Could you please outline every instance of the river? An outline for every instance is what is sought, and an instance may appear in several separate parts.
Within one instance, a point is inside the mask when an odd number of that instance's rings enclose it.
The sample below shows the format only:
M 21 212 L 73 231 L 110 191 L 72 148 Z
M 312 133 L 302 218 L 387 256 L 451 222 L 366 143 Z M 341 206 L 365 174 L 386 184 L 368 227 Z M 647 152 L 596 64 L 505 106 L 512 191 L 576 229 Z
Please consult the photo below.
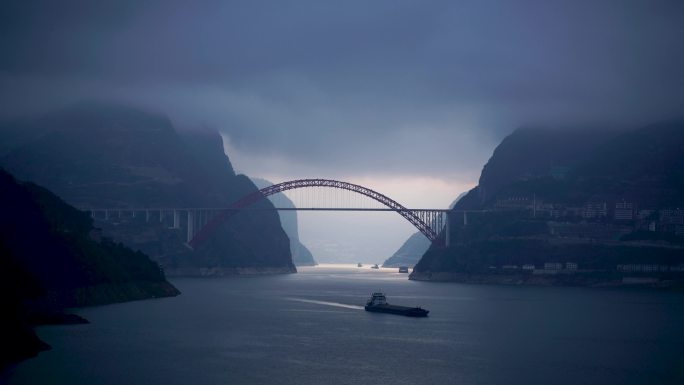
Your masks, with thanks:
M 75 311 L 92 322 L 87 325 L 50 326 L 37 328 L 39 336 L 54 348 L 15 366 L 2 380 L 12 384 L 344 384 L 684 384 L 684 292 L 546 287 L 515 287 L 407 281 L 406 274 L 348 266 L 323 266 L 300 269 L 300 274 L 246 278 L 200 279 L 176 279 L 171 281 L 184 293 L 179 297 L 79 309 Z M 390 303 L 411 306 L 419 305 L 430 310 L 430 317 L 420 319 L 364 312 L 361 307 L 371 292 L 384 290 Z

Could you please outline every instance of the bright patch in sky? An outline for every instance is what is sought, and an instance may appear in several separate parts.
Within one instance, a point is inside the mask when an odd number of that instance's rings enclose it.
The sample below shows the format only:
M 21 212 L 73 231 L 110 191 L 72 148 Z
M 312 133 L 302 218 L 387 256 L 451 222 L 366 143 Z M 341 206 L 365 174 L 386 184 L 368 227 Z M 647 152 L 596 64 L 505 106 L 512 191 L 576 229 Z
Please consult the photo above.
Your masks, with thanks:
M 354 262 L 381 263 L 395 252 L 411 234 L 418 230 L 395 212 L 339 212 L 317 211 L 315 212 L 298 212 L 300 241 L 309 248 L 318 262 Z M 259 161 L 230 147 L 230 141 L 224 136 L 225 149 L 231 160 L 236 171 L 247 175 L 266 179 L 274 183 L 303 178 L 318 178 L 335 179 L 360 185 L 381 193 L 408 208 L 443 209 L 447 208 L 459 194 L 475 186 L 476 179 L 466 179 L 473 176 L 464 176 L 463 180 L 451 180 L 417 176 L 377 176 L 373 177 L 363 174 L 363 170 L 359 170 L 359 175 L 328 175 L 325 169 L 312 164 L 304 168 L 292 168 L 289 174 L 285 173 L 284 162 L 275 158 L 266 158 Z M 273 164 L 274 173 L 266 176 L 257 173 L 265 169 L 265 164 Z M 293 192 L 287 194 L 297 206 L 298 194 Z M 351 192 L 345 192 L 351 195 L 358 195 Z M 311 172 L 310 176 L 304 173 Z

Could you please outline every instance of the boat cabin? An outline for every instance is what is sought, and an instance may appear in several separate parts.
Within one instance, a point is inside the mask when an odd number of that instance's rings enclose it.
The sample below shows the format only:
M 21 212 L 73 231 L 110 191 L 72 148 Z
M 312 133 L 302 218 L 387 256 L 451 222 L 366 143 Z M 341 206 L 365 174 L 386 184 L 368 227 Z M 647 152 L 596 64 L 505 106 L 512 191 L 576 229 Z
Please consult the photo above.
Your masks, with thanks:
M 387 303 L 385 295 L 381 292 L 375 292 L 375 294 L 374 292 L 369 300 L 368 299 L 367 305 L 372 306 L 382 305 L 386 305 Z

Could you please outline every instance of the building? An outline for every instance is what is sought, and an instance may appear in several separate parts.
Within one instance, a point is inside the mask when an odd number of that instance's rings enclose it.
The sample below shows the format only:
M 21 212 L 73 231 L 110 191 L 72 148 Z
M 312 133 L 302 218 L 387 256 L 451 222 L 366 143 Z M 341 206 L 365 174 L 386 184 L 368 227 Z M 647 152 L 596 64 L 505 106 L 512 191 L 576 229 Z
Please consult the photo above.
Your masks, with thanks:
M 652 264 L 618 264 L 616 270 L 622 272 L 640 272 L 644 273 L 665 272 L 669 271 L 670 267 L 666 265 Z
M 615 203 L 614 219 L 620 221 L 632 221 L 634 218 L 634 204 L 623 200 L 623 201 Z
M 659 211 L 659 222 L 657 228 L 658 231 L 673 233 L 677 235 L 684 235 L 683 226 L 684 228 L 684 210 L 678 208 L 676 209 L 664 209 Z
M 534 199 L 529 197 L 516 196 L 518 197 L 508 197 L 504 199 L 497 200 L 495 207 L 501 209 L 534 209 Z
M 606 202 L 590 202 L 585 205 L 582 213 L 582 217 L 586 219 L 599 219 L 607 217 L 607 206 Z
M 601 223 L 589 222 L 578 223 L 566 222 L 554 222 L 550 221 L 547 223 L 550 234 L 557 237 L 570 238 L 599 239 L 606 240 L 616 240 L 632 231 L 632 228 L 628 226 L 610 225 L 606 225 Z
M 660 217 L 660 223 L 664 225 L 684 225 L 684 210 L 678 209 L 664 209 L 659 211 Z
M 563 265 L 562 263 L 552 262 L 548 262 L 544 264 L 544 270 L 561 270 L 563 269 Z
M 677 225 L 675 228 L 675 235 L 678 236 L 683 236 L 684 238 L 684 226 L 680 225 Z
M 654 209 L 640 209 L 642 210 L 638 210 L 637 215 L 636 213 L 638 219 L 643 220 L 644 220 L 651 216 L 655 211 Z

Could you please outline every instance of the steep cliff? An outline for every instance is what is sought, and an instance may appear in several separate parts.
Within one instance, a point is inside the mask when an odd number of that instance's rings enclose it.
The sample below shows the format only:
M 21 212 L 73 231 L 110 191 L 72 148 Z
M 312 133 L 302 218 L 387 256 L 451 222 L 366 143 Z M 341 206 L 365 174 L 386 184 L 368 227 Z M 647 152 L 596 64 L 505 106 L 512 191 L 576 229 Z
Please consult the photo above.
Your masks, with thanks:
M 480 208 L 493 198 L 501 188 L 517 181 L 532 179 L 540 176 L 557 175 L 562 175 L 574 167 L 600 146 L 619 133 L 614 130 L 565 130 L 534 128 L 519 128 L 501 141 L 482 170 L 478 185 L 465 195 L 454 208 L 459 209 L 476 209 Z
M 42 184 L 76 207 L 121 209 L 144 208 L 207 208 L 226 207 L 239 198 L 256 190 L 256 186 L 245 176 L 235 174 L 229 160 L 223 151 L 221 136 L 210 130 L 195 130 L 178 133 L 167 118 L 131 107 L 107 103 L 92 103 L 88 102 L 36 119 L 27 125 L 44 134 L 23 142 L 0 159 L 0 163 L 19 178 Z M 134 248 L 142 250 L 160 262 L 169 274 L 196 275 L 218 275 L 245 272 L 294 272 L 287 237 L 280 226 L 277 213 L 268 211 L 239 213 L 222 225 L 199 247 L 192 250 L 185 246 L 186 228 L 169 229 L 169 224 L 160 218 L 155 221 L 142 221 L 138 218 L 119 218 L 115 221 L 97 221 L 105 234 Z M 255 205 L 271 205 L 267 200 Z
M 293 261 L 296 266 L 314 266 L 317 264 L 312 254 L 306 246 L 302 244 L 299 238 L 297 212 L 295 211 L 280 211 L 278 212 L 283 229 L 290 239 L 290 248 Z M 278 194 L 268 197 L 275 207 L 295 208 L 294 203 L 283 194 Z M 254 183 L 261 189 L 274 184 L 269 181 L 257 178 L 251 178 Z
M 590 151 L 578 151 L 560 175 L 554 173 L 553 169 L 512 179 L 499 187 L 480 206 L 491 208 L 503 199 L 514 196 L 530 196 L 535 195 L 537 199 L 564 204 L 580 204 L 592 201 L 604 201 L 610 203 L 622 200 L 639 204 L 640 208 L 681 207 L 684 203 L 684 122 L 675 121 L 655 124 L 621 133 L 600 141 L 595 140 Z M 527 151 L 526 147 L 516 149 L 519 152 Z M 537 157 L 532 151 L 527 157 Z M 497 156 L 496 151 L 492 159 Z
M 0 352 L 0 363 L 27 357 L 47 347 L 35 338 L 29 327 L 31 320 L 36 319 L 36 315 L 46 311 L 54 312 L 66 307 L 93 305 L 175 295 L 180 294 L 165 278 L 159 266 L 145 255 L 108 240 L 99 238 L 90 217 L 68 205 L 46 189 L 30 183 L 20 183 L 0 169 L 0 211 L 4 212 L 0 220 L 0 304 L 3 310 L 0 332 L 3 342 Z

